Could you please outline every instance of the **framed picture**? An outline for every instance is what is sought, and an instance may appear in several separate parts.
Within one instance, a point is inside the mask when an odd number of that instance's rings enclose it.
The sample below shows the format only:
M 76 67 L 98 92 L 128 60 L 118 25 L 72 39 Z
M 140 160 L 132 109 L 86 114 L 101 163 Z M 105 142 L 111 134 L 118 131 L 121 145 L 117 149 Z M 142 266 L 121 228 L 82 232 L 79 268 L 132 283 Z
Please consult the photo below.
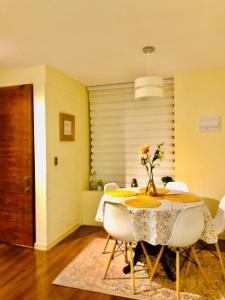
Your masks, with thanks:
M 75 139 L 75 116 L 73 115 L 62 113 L 60 113 L 60 141 L 74 141 Z

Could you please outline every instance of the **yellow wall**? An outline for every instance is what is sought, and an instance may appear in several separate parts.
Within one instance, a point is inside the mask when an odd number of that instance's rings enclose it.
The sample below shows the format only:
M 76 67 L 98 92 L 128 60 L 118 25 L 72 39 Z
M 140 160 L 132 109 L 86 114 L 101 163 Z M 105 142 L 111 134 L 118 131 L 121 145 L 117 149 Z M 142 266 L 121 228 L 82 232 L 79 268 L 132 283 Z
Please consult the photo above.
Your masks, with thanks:
M 96 223 L 95 218 L 97 211 L 101 198 L 103 195 L 103 191 L 91 190 L 87 190 L 82 192 L 82 223 L 83 225 L 87 225 L 102 226 L 102 224 L 101 222 L 97 222 Z
M 185 181 L 189 186 L 190 190 L 202 196 L 215 198 L 219 200 L 225 193 L 225 69 L 219 69 L 217 70 L 212 70 L 193 72 L 181 74 L 177 74 L 174 81 L 175 95 L 175 168 L 176 180 Z M 198 127 L 199 118 L 203 116 L 221 116 L 221 130 L 217 132 L 199 132 Z
M 81 84 L 49 67 L 41 66 L 0 71 L 0 86 L 5 86 L 27 84 L 33 84 L 34 100 L 34 131 L 35 153 L 35 199 L 36 221 L 36 240 L 35 247 L 39 249 L 47 249 L 56 243 L 66 235 L 77 227 L 81 222 L 81 212 L 82 190 L 88 189 L 89 179 L 89 124 L 88 101 L 85 87 Z M 75 142 L 59 142 L 59 112 L 74 114 L 76 119 L 76 123 L 75 132 L 76 138 Z M 59 162 L 58 166 L 53 165 L 54 156 L 58 156 Z
M 0 86 L 9 86 L 25 84 L 33 84 L 34 110 L 34 124 L 35 162 L 35 200 L 36 222 L 36 243 L 41 247 L 47 244 L 47 231 L 46 208 L 46 155 L 45 114 L 45 70 L 44 66 L 37 66 L 33 67 L 8 70 L 0 70 Z
M 89 142 L 88 101 L 86 88 L 81 84 L 61 73 L 49 67 L 46 67 L 46 120 L 47 128 L 46 132 L 47 142 L 47 218 L 48 240 L 48 246 L 54 244 L 59 238 L 72 231 L 81 224 L 81 212 L 82 190 L 88 188 L 89 180 Z M 60 141 L 59 136 L 59 113 L 61 112 L 75 115 L 75 141 Z M 54 157 L 58 156 L 58 165 L 54 166 Z

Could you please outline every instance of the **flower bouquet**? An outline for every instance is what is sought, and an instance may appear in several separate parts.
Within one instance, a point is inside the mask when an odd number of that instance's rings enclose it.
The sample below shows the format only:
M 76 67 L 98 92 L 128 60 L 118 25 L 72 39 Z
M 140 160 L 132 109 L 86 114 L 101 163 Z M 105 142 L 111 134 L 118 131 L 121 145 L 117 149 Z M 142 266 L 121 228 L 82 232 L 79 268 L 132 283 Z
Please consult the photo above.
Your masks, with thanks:
M 152 157 L 150 153 L 150 149 L 148 145 L 144 145 L 139 149 L 139 153 L 141 160 L 141 164 L 145 166 L 148 176 L 149 179 L 148 182 L 146 189 L 146 194 L 149 195 L 156 196 L 157 194 L 157 190 L 154 183 L 153 176 L 153 170 L 157 164 L 157 160 L 162 160 L 164 156 L 164 146 L 163 148 L 164 143 L 160 143 L 162 144 L 158 144 L 155 152 Z

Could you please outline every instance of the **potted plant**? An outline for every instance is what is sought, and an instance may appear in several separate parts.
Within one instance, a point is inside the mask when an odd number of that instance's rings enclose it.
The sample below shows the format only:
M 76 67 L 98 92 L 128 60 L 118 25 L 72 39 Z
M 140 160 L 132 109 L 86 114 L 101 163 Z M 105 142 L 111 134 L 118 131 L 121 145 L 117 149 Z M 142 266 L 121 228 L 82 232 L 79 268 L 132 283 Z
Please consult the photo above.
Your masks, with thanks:
M 91 170 L 90 177 L 90 182 L 89 184 L 90 190 L 96 190 L 97 188 L 97 187 L 96 172 L 93 170 Z
M 103 191 L 104 185 L 104 183 L 101 179 L 97 181 L 97 190 L 99 191 Z
M 174 181 L 172 177 L 168 176 L 164 176 L 166 177 L 162 177 L 161 179 L 164 185 L 165 187 L 167 183 L 170 182 Z

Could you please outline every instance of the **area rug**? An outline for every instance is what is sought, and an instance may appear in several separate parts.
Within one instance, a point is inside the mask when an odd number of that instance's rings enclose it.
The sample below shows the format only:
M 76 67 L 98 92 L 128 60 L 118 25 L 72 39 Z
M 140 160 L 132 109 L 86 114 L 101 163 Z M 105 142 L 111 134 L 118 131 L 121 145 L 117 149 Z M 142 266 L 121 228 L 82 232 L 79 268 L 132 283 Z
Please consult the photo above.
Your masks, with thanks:
M 53 282 L 53 284 L 97 292 L 134 299 L 149 300 L 161 300 L 176 299 L 175 286 L 175 282 L 170 281 L 166 276 L 161 266 L 154 278 L 154 280 L 150 286 L 146 271 L 137 272 L 135 281 L 136 293 L 132 294 L 130 274 L 127 275 L 123 274 L 122 269 L 125 264 L 123 255 L 118 255 L 112 262 L 106 279 L 103 278 L 104 273 L 110 253 L 102 254 L 102 250 L 104 246 L 105 239 L 96 238 L 77 256 L 66 267 L 57 277 Z M 222 278 L 218 260 L 212 254 L 207 251 L 202 251 L 198 256 L 207 275 L 210 283 L 210 287 L 206 287 L 199 270 L 192 264 L 190 269 L 189 276 L 185 278 L 185 267 L 181 273 L 181 299 L 189 300 L 200 299 L 209 299 L 220 300 L 225 299 L 225 283 Z M 136 269 L 143 268 L 143 264 L 139 263 Z M 156 258 L 151 258 L 152 261 Z

